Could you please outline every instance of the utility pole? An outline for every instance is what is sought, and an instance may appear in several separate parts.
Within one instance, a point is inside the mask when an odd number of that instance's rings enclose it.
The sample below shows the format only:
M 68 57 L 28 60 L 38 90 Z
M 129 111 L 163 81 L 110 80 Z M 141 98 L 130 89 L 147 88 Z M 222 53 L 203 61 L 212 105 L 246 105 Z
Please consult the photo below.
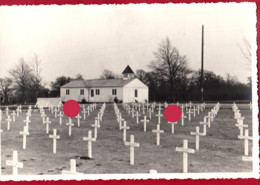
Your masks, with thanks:
M 204 68 L 203 70 L 204 64 L 204 25 L 202 25 L 202 41 L 201 45 L 202 43 L 201 48 L 201 73 L 200 82 L 201 88 L 200 86 L 201 90 L 201 102 L 205 101 L 204 100 L 204 97 L 203 92 L 204 94 L 203 90 L 204 92 L 203 85 L 203 74 L 204 70 L 203 72 Z

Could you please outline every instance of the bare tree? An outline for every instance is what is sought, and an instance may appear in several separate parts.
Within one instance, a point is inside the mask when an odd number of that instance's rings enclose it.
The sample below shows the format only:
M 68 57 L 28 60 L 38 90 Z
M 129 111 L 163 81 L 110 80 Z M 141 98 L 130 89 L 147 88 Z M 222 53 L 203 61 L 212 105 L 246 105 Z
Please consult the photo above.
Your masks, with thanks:
M 25 98 L 27 88 L 30 86 L 31 80 L 32 79 L 30 79 L 32 75 L 31 74 L 32 71 L 29 66 L 22 57 L 19 62 L 14 68 L 9 71 L 10 75 L 11 75 L 16 86 L 17 91 L 21 92 L 21 98 L 23 103 L 25 102 L 26 98 L 26 96 Z
M 159 46 L 158 51 L 154 53 L 155 59 L 149 66 L 149 68 L 156 72 L 161 78 L 161 79 L 169 82 L 170 86 L 170 91 L 172 99 L 172 101 L 175 101 L 175 95 L 174 93 L 176 89 L 174 89 L 178 86 L 176 82 L 187 76 L 191 71 L 189 70 L 187 60 L 185 56 L 181 56 L 178 51 L 176 47 L 173 46 L 168 37 L 164 40 L 163 40 Z
M 136 71 L 136 77 L 141 81 L 146 84 L 147 84 L 147 74 L 144 70 L 140 69 L 139 69 L 137 70 Z
M 83 80 L 84 79 L 82 74 L 79 73 L 77 74 L 75 79 L 78 80 Z
M 250 69 L 251 69 L 252 58 L 251 47 L 251 43 L 244 37 L 243 36 L 242 43 L 240 46 L 238 43 L 239 50 L 240 48 L 241 53 L 243 56 L 245 60 L 245 64 L 249 70 Z
M 103 74 L 99 77 L 102 79 L 112 79 L 116 78 L 116 75 L 110 70 L 106 69 L 101 73 Z
M 2 102 L 6 104 L 8 103 L 9 99 L 9 93 L 10 93 L 12 89 L 11 88 L 12 83 L 12 79 L 7 77 L 5 78 L 0 78 L 0 90 L 1 90 L 3 95 L 3 99 Z
M 39 59 L 38 55 L 34 54 L 34 57 L 32 59 L 31 69 L 32 69 L 31 77 L 32 87 L 34 92 L 33 92 L 35 100 L 37 99 L 39 91 L 41 87 L 41 85 L 42 79 L 41 74 L 40 74 L 42 69 L 40 67 L 41 61 Z
M 228 73 L 226 75 L 226 81 L 227 85 L 234 85 L 239 83 L 237 76 L 233 76 Z

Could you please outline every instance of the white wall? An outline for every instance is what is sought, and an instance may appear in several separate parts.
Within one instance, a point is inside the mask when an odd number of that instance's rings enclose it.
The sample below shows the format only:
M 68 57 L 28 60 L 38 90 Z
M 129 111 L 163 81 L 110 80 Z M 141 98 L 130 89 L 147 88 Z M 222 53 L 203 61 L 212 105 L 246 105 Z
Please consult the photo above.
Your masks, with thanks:
M 39 107 L 50 107 L 48 106 L 58 107 L 61 100 L 58 96 L 58 98 L 48 97 L 50 98 L 37 98 L 37 101 L 36 106 Z
M 94 89 L 94 97 L 90 97 L 92 96 L 90 94 L 89 97 L 90 102 L 113 102 L 115 97 L 117 97 L 118 100 L 123 100 L 123 92 L 122 87 L 108 87 L 106 88 L 92 88 L 90 89 Z M 116 95 L 112 95 L 112 89 L 117 89 L 117 93 Z M 100 93 L 99 95 L 96 95 L 96 89 L 99 89 Z
M 88 100 L 88 89 L 86 88 L 62 88 L 61 87 L 60 92 L 61 101 L 66 101 L 72 99 L 76 101 L 81 102 L 84 97 L 87 102 Z M 83 89 L 84 89 L 84 95 L 80 95 L 80 90 Z M 66 95 L 66 90 L 68 89 L 70 90 L 69 95 Z
M 138 79 L 135 79 L 123 87 L 123 102 L 126 103 L 131 102 L 135 102 L 136 99 L 138 102 L 142 102 L 149 101 L 149 88 L 143 83 Z M 139 96 L 135 97 L 135 91 L 136 89 L 138 93 L 137 93 L 138 95 Z
M 105 87 L 97 88 L 93 88 L 89 89 L 85 88 L 61 88 L 60 92 L 61 96 L 61 101 L 66 101 L 70 99 L 72 99 L 80 102 L 83 98 L 84 97 L 85 98 L 87 102 L 113 102 L 115 97 L 119 100 L 124 100 L 122 101 L 126 103 L 129 102 L 135 102 L 136 99 L 138 102 L 142 102 L 149 101 L 149 90 L 147 86 L 138 79 L 134 79 L 134 80 L 130 82 L 123 87 L 109 87 L 103 88 Z M 117 95 L 112 95 L 112 89 L 117 89 Z M 66 96 L 66 89 L 70 89 L 70 94 Z M 80 89 L 84 89 L 84 95 L 80 95 Z M 100 89 L 100 94 L 96 96 L 96 89 Z M 95 90 L 94 91 L 94 97 L 91 97 L 91 89 Z M 135 89 L 137 89 L 138 93 L 138 97 L 135 97 Z

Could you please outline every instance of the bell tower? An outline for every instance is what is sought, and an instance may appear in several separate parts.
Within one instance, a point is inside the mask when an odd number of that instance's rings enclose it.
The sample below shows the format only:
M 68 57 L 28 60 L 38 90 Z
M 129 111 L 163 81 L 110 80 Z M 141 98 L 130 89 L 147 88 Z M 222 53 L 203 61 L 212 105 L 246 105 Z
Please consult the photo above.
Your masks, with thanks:
M 122 73 L 123 74 L 123 78 L 124 80 L 131 79 L 135 77 L 135 75 L 133 71 L 129 65 L 127 65 L 127 66 Z

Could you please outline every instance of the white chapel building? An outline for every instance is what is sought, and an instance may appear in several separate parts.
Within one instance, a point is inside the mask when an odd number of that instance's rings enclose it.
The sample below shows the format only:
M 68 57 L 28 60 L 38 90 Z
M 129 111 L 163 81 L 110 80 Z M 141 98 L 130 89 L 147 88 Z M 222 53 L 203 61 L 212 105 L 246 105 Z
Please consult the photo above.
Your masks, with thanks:
M 132 70 L 129 65 L 128 65 L 122 73 L 124 78 L 112 79 L 104 79 L 82 80 L 75 80 L 68 83 L 60 87 L 60 97 L 62 102 L 72 99 L 81 102 L 82 100 L 86 100 L 86 102 L 113 102 L 116 97 L 120 101 L 125 103 L 134 102 L 148 102 L 148 97 L 149 90 L 147 85 L 146 85 L 137 78 Z

